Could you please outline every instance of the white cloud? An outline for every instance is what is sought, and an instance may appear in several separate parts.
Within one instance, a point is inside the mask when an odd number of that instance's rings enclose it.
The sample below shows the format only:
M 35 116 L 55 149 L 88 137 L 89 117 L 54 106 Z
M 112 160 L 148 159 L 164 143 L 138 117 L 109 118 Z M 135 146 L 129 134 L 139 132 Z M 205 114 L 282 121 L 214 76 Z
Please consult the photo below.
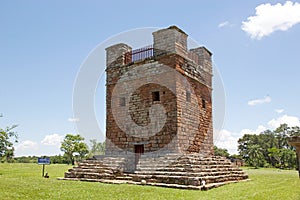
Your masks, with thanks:
M 214 130 L 214 143 L 217 147 L 222 148 L 223 148 L 227 149 L 230 154 L 237 154 L 237 147 L 238 143 L 237 142 L 240 137 L 238 134 L 234 133 L 224 129 L 223 129 L 219 131 L 218 130 Z
M 247 18 L 247 21 L 243 21 L 241 26 L 242 30 L 249 34 L 252 39 L 260 39 L 271 34 L 276 31 L 280 30 L 281 31 L 285 31 L 300 22 L 300 3 L 296 2 L 294 3 L 290 1 L 286 1 L 284 5 L 279 3 L 272 5 L 269 3 L 260 5 L 255 8 L 256 12 L 256 16 L 251 16 Z
M 283 110 L 285 109 L 275 109 L 275 112 L 279 113 L 279 114 L 285 111 Z
M 51 134 L 53 135 L 46 135 L 44 139 L 41 142 L 42 144 L 50 146 L 60 146 L 60 145 L 62 141 L 64 136 L 56 134 Z
M 271 98 L 268 96 L 267 96 L 262 99 L 256 99 L 248 101 L 248 105 L 253 106 L 266 103 L 270 103 L 271 102 Z
M 268 129 L 264 126 L 262 125 L 260 125 L 255 129 L 257 130 L 245 129 L 241 130 L 241 131 L 239 135 L 250 134 L 255 134 L 257 135 L 261 133 L 266 130 Z
M 68 121 L 71 122 L 78 122 L 79 120 L 79 118 L 68 118 Z
M 220 28 L 224 28 L 222 27 L 229 26 L 230 25 L 229 21 L 223 21 L 225 22 L 221 22 L 218 26 Z
M 298 117 L 293 116 L 283 115 L 283 116 L 276 118 L 278 119 L 273 119 L 268 122 L 268 127 L 269 125 L 270 129 L 274 129 L 278 127 L 282 124 L 285 123 L 292 127 L 295 126 L 300 126 L 300 122 Z
M 38 148 L 38 144 L 35 142 L 30 140 L 26 140 L 20 143 L 21 144 L 16 145 L 16 151 L 32 150 L 37 150 Z

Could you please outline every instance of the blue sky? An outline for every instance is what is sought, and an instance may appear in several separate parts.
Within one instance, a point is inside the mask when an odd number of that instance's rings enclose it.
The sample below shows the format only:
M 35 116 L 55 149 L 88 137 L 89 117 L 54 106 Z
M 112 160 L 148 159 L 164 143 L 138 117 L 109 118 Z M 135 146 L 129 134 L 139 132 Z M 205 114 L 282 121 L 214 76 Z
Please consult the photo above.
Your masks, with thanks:
M 78 133 L 73 119 L 72 99 L 73 89 L 76 78 L 82 64 L 92 50 L 103 41 L 121 32 L 143 27 L 159 27 L 164 28 L 175 24 L 182 29 L 191 37 L 200 44 L 205 46 L 213 52 L 213 60 L 222 78 L 226 96 L 226 113 L 223 127 L 215 141 L 218 146 L 227 148 L 233 153 L 236 149 L 235 141 L 245 133 L 257 133 L 266 129 L 271 129 L 284 122 L 294 125 L 299 125 L 300 112 L 298 108 L 299 94 L 298 78 L 300 73 L 299 61 L 300 5 L 297 1 L 288 2 L 284 1 L 215 1 L 177 1 L 167 2 L 154 0 L 150 2 L 131 1 L 0 1 L 0 76 L 0 111 L 4 116 L 0 121 L 0 127 L 15 124 L 20 126 L 16 129 L 21 140 L 17 145 L 16 155 L 51 155 L 60 153 L 59 148 L 59 142 L 66 133 Z M 99 123 L 105 122 L 102 111 L 96 111 Z M 98 88 L 97 95 L 102 96 L 106 93 Z M 101 101 L 97 101 L 95 107 L 101 107 Z

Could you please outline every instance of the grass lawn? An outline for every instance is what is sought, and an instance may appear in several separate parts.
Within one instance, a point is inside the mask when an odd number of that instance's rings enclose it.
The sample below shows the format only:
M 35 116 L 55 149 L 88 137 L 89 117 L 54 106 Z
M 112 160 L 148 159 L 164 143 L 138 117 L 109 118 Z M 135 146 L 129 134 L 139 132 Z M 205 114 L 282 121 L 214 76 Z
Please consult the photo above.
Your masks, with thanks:
M 272 169 L 251 169 L 245 168 L 244 170 L 249 174 L 251 181 L 232 184 L 227 185 L 207 191 L 184 190 L 145 186 L 128 185 L 124 184 L 120 185 L 116 185 L 97 183 L 74 181 L 60 181 L 55 178 L 62 177 L 64 173 L 71 166 L 63 165 L 47 165 L 46 170 L 49 174 L 51 178 L 47 179 L 41 177 L 42 166 L 35 164 L 0 164 L 0 199 L 6 200 L 13 199 L 28 199 L 32 200 L 37 199 L 70 199 L 74 200 L 79 199 L 83 200 L 90 199 L 181 199 L 223 199 L 255 199 L 259 200 L 270 199 L 275 200 L 279 199 L 286 200 L 300 200 L 300 182 L 297 171 L 293 171 Z

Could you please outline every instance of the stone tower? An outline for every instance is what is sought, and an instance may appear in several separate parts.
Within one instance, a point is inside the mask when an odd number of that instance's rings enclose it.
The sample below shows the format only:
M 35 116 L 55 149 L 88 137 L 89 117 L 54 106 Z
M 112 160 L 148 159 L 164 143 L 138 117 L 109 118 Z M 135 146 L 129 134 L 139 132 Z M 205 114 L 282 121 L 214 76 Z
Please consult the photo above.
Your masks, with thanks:
M 159 30 L 153 33 L 153 45 L 140 49 L 134 50 L 126 44 L 118 44 L 111 46 L 106 49 L 107 57 L 107 79 L 106 83 L 107 87 L 107 94 L 106 98 L 107 106 L 106 136 L 107 140 L 106 155 L 121 155 L 133 153 L 199 153 L 202 155 L 213 155 L 213 147 L 212 108 L 212 65 L 211 52 L 204 47 L 200 47 L 188 50 L 187 45 L 187 34 L 175 26 L 172 26 L 168 28 Z
M 121 43 L 106 48 L 107 79 L 106 84 L 107 89 L 106 96 L 106 154 L 102 156 L 96 156 L 91 160 L 87 160 L 65 173 L 65 180 L 74 180 L 97 181 L 107 183 L 127 183 L 191 189 L 206 189 L 216 187 L 228 183 L 246 180 L 249 176 L 227 159 L 222 157 L 213 156 L 212 94 L 212 53 L 204 47 L 192 49 L 187 49 L 187 34 L 177 27 L 173 26 L 168 28 L 159 30 L 153 33 L 153 45 L 134 50 L 129 45 Z

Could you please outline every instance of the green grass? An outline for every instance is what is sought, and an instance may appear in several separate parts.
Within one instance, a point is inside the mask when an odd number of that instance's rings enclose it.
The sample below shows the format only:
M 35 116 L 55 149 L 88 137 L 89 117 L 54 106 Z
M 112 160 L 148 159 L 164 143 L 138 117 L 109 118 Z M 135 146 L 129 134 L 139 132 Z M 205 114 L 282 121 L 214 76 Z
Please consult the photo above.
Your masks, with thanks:
M 260 200 L 269 199 L 300 200 L 300 182 L 297 171 L 292 171 L 272 169 L 244 169 L 249 174 L 251 181 L 232 184 L 227 185 L 207 191 L 184 190 L 146 186 L 126 185 L 127 184 L 116 185 L 97 183 L 74 181 L 60 181 L 55 178 L 62 177 L 64 173 L 71 166 L 63 165 L 50 165 L 46 166 L 46 170 L 49 174 L 51 178 L 47 179 L 41 177 L 42 166 L 35 164 L 0 164 L 0 199 L 28 199 L 32 200 L 37 199 L 69 199 L 74 200 L 79 199 L 83 200 L 90 199 L 177 199 L 230 199 L 255 199 Z

